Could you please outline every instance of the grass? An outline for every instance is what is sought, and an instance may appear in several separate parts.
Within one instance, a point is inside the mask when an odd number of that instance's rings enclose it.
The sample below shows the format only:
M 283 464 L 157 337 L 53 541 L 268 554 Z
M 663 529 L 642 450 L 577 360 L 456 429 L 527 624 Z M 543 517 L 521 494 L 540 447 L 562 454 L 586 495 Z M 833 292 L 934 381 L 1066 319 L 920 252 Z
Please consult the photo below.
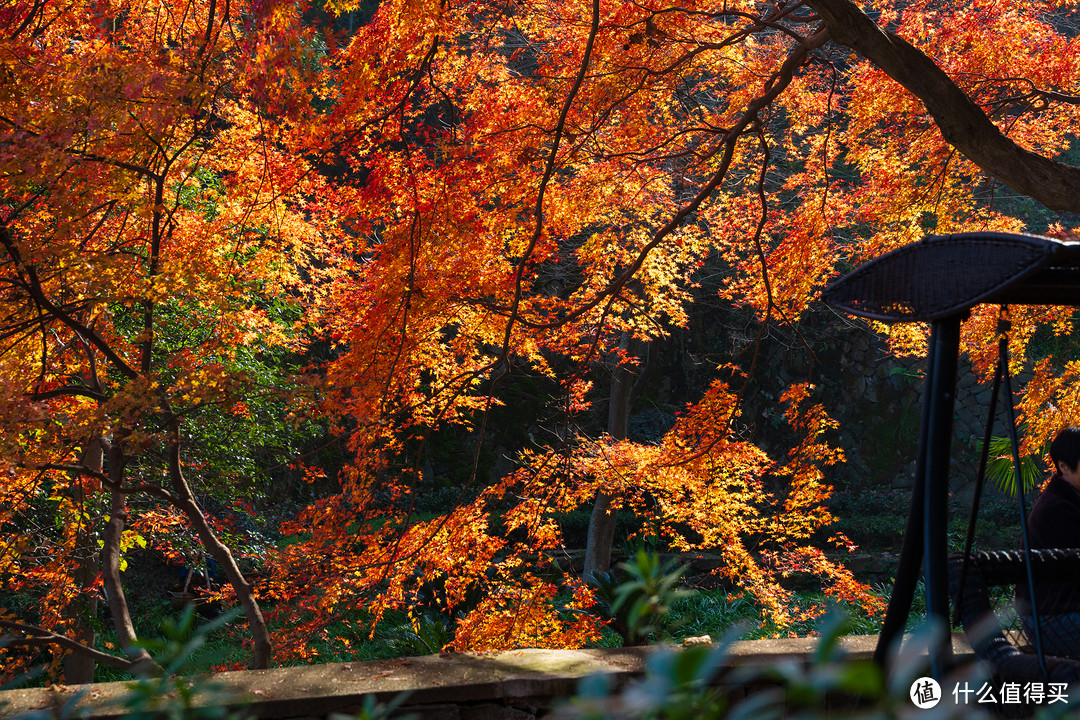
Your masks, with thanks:
M 215 666 L 223 663 L 235 661 L 241 651 L 235 635 L 246 633 L 239 620 L 207 633 L 198 646 L 192 648 L 185 664 L 185 671 L 194 674 L 206 673 Z M 140 603 L 132 608 L 132 617 L 137 636 L 149 640 L 161 640 L 165 637 L 162 628 L 166 620 L 176 621 L 182 617 L 183 610 L 173 608 L 167 600 L 153 603 Z M 95 681 L 100 682 L 130 680 L 135 677 L 131 674 L 99 663 L 95 670 Z M 120 654 L 116 632 L 110 627 L 105 627 L 98 634 L 98 649 L 114 654 Z M 197 618 L 196 625 L 203 624 Z
M 668 641 L 677 643 L 686 638 L 708 636 L 715 642 L 737 627 L 740 631 L 739 640 L 752 640 L 779 637 L 799 637 L 816 636 L 820 630 L 822 618 L 796 622 L 785 627 L 779 627 L 765 616 L 747 593 L 718 590 L 702 590 L 676 602 L 664 624 L 666 631 L 663 637 L 652 637 L 653 642 Z M 882 617 L 871 618 L 829 600 L 823 593 L 801 592 L 795 595 L 793 606 L 804 610 L 812 606 L 832 606 L 848 615 L 851 635 L 870 635 L 880 632 Z M 925 620 L 925 610 L 921 605 L 921 586 L 908 625 L 912 630 Z M 602 639 L 596 645 L 600 647 L 618 647 L 622 644 L 620 636 L 613 630 L 605 627 Z M 888 587 L 880 587 L 875 591 L 883 596 L 887 595 Z
M 746 633 L 742 639 L 758 639 L 781 636 L 806 636 L 818 634 L 820 619 L 797 621 L 785 627 L 779 627 L 764 615 L 756 603 L 745 592 L 699 591 L 690 597 L 676 603 L 672 611 L 672 624 L 679 638 L 707 635 L 716 639 L 726 634 L 734 625 L 741 624 L 746 627 Z M 833 607 L 848 614 L 852 621 L 851 634 L 863 635 L 880 632 L 880 618 L 867 617 L 844 605 L 839 605 L 819 592 L 798 592 L 795 596 L 791 606 L 793 610 L 807 610 L 812 607 Z

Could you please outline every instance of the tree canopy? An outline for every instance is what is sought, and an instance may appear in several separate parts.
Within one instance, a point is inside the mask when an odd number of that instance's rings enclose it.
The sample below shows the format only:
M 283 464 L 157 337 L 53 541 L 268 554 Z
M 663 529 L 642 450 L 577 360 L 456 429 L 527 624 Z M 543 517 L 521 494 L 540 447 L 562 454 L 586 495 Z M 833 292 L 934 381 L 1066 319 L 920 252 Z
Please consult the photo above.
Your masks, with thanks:
M 794 570 L 820 575 L 827 593 L 874 608 L 875 600 L 822 548 L 818 537 L 829 525 L 827 468 L 841 461 L 827 405 L 808 382 L 793 385 L 777 403 L 793 442 L 788 454 L 774 457 L 746 437 L 741 394 L 752 368 L 718 367 L 710 388 L 654 443 L 627 439 L 626 416 L 655 344 L 683 325 L 703 273 L 721 275 L 720 301 L 754 309 L 760 332 L 778 323 L 793 329 L 837 271 L 935 231 L 1027 229 L 1007 197 L 1025 195 L 1056 211 L 1080 212 L 1080 169 L 1062 162 L 1079 127 L 1080 42 L 1071 4 L 1051 1 L 906 2 L 686 0 L 622 2 L 383 0 L 374 11 L 349 0 L 317 6 L 287 0 L 19 1 L 0 10 L 0 577 L 44 599 L 38 617 L 0 616 L 20 645 L 51 644 L 122 666 L 141 660 L 123 599 L 123 552 L 180 526 L 223 567 L 252 631 L 255 666 L 312 653 L 305 637 L 359 603 L 377 617 L 390 608 L 416 606 L 423 585 L 442 582 L 444 603 L 461 611 L 452 645 L 460 649 L 584 644 L 599 632 L 588 585 L 554 561 L 563 545 L 556 513 L 597 505 L 597 527 L 623 507 L 654 517 L 652 531 L 672 548 L 720 552 L 724 576 L 750 590 L 780 624 L 794 620 L 781 579 Z M 212 508 L 247 498 L 282 463 L 330 488 L 282 528 L 292 539 L 262 558 L 267 579 L 253 589 Z M 1071 309 L 1027 308 L 1014 312 L 1013 357 L 1038 363 L 1022 403 L 1032 449 L 1076 413 L 1075 361 L 1025 351 L 1035 332 L 1072 333 Z M 514 417 L 507 389 L 524 374 L 552 388 L 546 417 L 507 473 L 489 484 L 476 470 L 491 417 Z M 476 452 L 459 507 L 430 520 L 414 513 L 431 437 L 452 427 Z M 85 621 L 102 586 L 128 658 L 93 652 Z M 342 467 L 322 467 L 300 454 L 314 423 L 324 425 L 347 448 Z M 986 373 L 996 357 L 989 310 L 965 324 L 965 341 L 977 371 Z M 263 465 L 231 463 L 219 436 L 226 426 L 233 444 L 261 448 Z M 923 328 L 882 328 L 901 353 L 921 350 Z M 262 605 L 294 629 L 271 639 Z

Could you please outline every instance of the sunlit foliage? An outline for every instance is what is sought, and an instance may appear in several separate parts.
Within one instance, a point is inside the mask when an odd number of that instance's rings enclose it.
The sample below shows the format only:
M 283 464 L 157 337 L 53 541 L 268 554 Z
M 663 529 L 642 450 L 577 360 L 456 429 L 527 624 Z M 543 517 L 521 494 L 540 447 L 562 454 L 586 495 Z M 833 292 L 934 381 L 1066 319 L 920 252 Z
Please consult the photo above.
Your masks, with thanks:
M 588 586 L 557 561 L 565 548 L 557 516 L 601 497 L 652 519 L 653 538 L 679 550 L 717 550 L 726 562 L 718 572 L 751 592 L 780 627 L 793 620 L 782 580 L 791 573 L 817 574 L 830 595 L 875 611 L 877 602 L 824 552 L 831 520 L 825 469 L 843 460 L 823 398 L 809 383 L 795 385 L 779 400 L 775 418 L 793 447 L 773 456 L 748 439 L 740 407 L 747 369 L 717 368 L 713 384 L 657 443 L 634 442 L 594 421 L 615 398 L 611 376 L 645 374 L 647 347 L 684 325 L 703 269 L 723 275 L 720 300 L 752 308 L 762 330 L 777 322 L 794 329 L 826 281 L 845 267 L 921 237 L 928 230 L 1026 229 L 998 202 L 1007 181 L 1058 209 L 1068 206 L 1073 167 L 1033 164 L 1061 181 L 1022 185 L 1027 160 L 1066 151 L 1077 127 L 1080 54 L 1068 5 L 1048 2 L 876 2 L 861 10 L 848 0 L 639 2 L 385 0 L 350 36 L 333 30 L 361 8 L 348 0 L 316 8 L 290 0 L 60 3 L 43 0 L 0 8 L 0 578 L 43 599 L 40 616 L 0 618 L 26 644 L 86 651 L 85 614 L 104 584 L 115 623 L 123 624 L 118 566 L 126 549 L 183 532 L 223 565 L 254 635 L 254 664 L 314 655 L 308 640 L 345 611 L 420 607 L 426 584 L 440 582 L 442 610 L 456 619 L 455 649 L 585 644 L 598 636 Z M 347 449 L 345 468 L 320 481 L 338 487 L 281 528 L 291 539 L 262 559 L 273 572 L 253 590 L 197 494 L 242 501 L 266 479 L 248 454 L 231 467 L 217 428 L 230 428 L 236 444 L 269 448 L 314 480 L 323 471 L 283 435 L 326 423 Z M 424 448 L 434 432 L 459 428 L 480 448 L 513 378 L 525 372 L 556 387 L 541 434 L 490 487 L 475 471 L 457 509 L 434 518 L 415 516 L 414 499 L 425 490 Z M 1036 443 L 1066 421 L 1075 403 L 1074 368 L 1042 357 L 1023 408 Z M 1037 331 L 1061 335 L 1073 331 L 1068 311 L 1043 309 L 1014 313 L 1013 356 L 1022 365 Z M 970 320 L 964 335 L 977 371 L 988 373 L 994 361 L 995 314 L 987 309 Z M 922 328 L 895 330 L 897 350 L 920 351 Z M 270 642 L 259 599 L 290 629 Z

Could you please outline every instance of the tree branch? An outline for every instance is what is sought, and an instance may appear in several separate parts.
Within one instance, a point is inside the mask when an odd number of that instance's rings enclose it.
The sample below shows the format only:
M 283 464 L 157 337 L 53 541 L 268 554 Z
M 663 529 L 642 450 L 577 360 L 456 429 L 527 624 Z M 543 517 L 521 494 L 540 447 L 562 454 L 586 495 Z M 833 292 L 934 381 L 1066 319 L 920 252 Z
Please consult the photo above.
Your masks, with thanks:
M 122 374 L 129 378 L 136 378 L 139 374 L 125 361 L 98 335 L 88 327 L 54 304 L 46 297 L 43 288 L 33 265 L 24 261 L 19 250 L 6 225 L 0 224 L 0 242 L 4 247 L 15 266 L 25 268 L 28 278 L 27 290 L 35 302 L 46 312 L 77 333 L 100 350 Z
M 171 503 L 185 514 L 199 538 L 205 550 L 209 552 L 225 573 L 247 618 L 253 642 L 253 669 L 261 669 L 271 666 L 273 649 L 269 631 L 250 582 L 245 578 L 229 548 L 217 537 L 198 504 L 183 473 L 180 452 L 181 435 L 179 419 L 173 414 L 170 424 L 170 437 L 168 449 L 168 469 L 173 488 Z
M 108 399 L 104 393 L 98 392 L 84 385 L 69 385 L 46 391 L 30 393 L 26 396 L 33 401 L 41 401 L 58 397 L 68 397 L 79 396 L 103 402 Z
M 28 625 L 11 621 L 0 620 L 0 628 L 17 631 L 30 636 L 21 638 L 9 635 L 5 637 L 6 644 L 13 646 L 30 646 L 53 645 L 78 653 L 92 657 L 96 661 L 129 672 L 134 672 L 147 667 L 144 660 L 131 660 L 99 651 L 67 637 L 37 626 Z
M 816 11 L 826 25 L 833 40 L 858 52 L 921 100 L 939 128 L 945 140 L 988 174 L 1022 194 L 1034 198 L 1052 210 L 1080 212 L 1080 169 L 1057 162 L 1023 148 L 1004 135 L 983 110 L 929 57 L 902 38 L 880 27 L 851 0 L 805 0 L 807 5 Z
M 61 463 L 30 464 L 26 463 L 16 463 L 16 467 L 38 470 L 54 470 L 92 477 L 111 489 L 128 495 L 143 492 L 171 503 L 174 502 L 175 496 L 168 490 L 158 485 L 150 484 L 144 484 L 125 486 L 117 485 L 114 479 L 101 471 L 86 465 Z

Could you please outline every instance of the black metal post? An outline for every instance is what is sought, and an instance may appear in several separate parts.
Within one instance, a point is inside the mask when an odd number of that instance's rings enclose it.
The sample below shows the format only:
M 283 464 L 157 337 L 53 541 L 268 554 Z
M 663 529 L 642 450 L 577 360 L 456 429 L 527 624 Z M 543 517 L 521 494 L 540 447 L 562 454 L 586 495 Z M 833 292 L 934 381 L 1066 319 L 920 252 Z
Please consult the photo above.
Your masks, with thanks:
M 931 405 L 929 399 L 933 393 L 934 374 L 929 369 L 933 367 L 937 347 L 931 341 L 927 361 L 927 371 L 924 381 L 920 431 L 912 492 L 894 583 L 874 656 L 875 663 L 883 669 L 887 668 L 888 654 L 895 642 L 900 638 L 908 620 L 922 566 L 924 539 L 925 454 L 928 446 L 926 435 L 930 428 L 929 412 Z
M 944 633 L 939 645 L 930 649 L 931 675 L 941 681 L 951 659 L 951 642 L 947 563 L 948 483 L 950 466 L 957 369 L 962 316 L 954 316 L 933 322 L 931 340 L 934 350 L 929 370 L 933 380 L 930 384 L 931 394 L 924 401 L 930 404 L 928 415 L 930 426 L 922 436 L 927 441 L 927 452 L 919 454 L 925 457 L 924 534 L 924 567 L 926 600 L 928 620 L 939 622 Z
M 945 648 L 950 648 L 947 562 L 947 515 L 948 477 L 961 317 L 957 316 L 933 323 L 925 378 L 916 471 L 907 521 L 895 581 L 873 659 L 880 667 L 886 667 L 888 652 L 903 631 L 909 616 L 920 572 L 925 572 L 928 615 L 942 620 L 947 637 L 940 647 L 931 649 L 931 668 L 936 678 L 943 678 L 943 666 L 947 659 Z

